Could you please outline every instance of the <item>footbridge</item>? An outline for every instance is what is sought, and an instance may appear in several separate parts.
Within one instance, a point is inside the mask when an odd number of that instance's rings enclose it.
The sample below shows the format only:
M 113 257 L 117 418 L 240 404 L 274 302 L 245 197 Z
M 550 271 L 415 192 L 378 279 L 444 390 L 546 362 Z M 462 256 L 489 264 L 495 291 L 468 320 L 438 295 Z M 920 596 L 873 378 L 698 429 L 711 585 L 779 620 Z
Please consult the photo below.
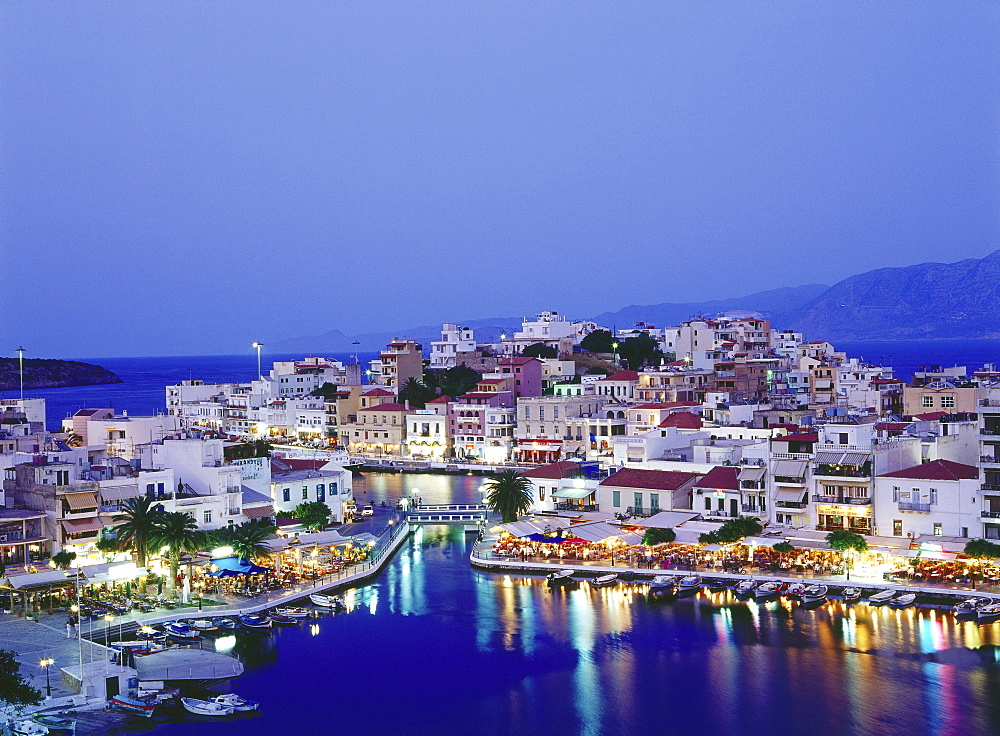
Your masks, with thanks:
M 488 508 L 483 504 L 423 504 L 417 507 L 409 509 L 406 513 L 406 517 L 410 524 L 446 524 L 483 525 L 487 522 Z

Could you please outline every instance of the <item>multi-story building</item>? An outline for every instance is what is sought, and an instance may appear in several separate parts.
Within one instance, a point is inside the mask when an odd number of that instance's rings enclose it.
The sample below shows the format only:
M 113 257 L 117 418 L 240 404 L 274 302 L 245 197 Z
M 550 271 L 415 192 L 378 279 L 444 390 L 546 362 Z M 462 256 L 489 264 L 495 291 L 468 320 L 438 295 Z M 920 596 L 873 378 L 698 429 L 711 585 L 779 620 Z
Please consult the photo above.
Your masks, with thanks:
M 398 392 L 406 383 L 410 379 L 420 380 L 423 375 L 423 358 L 421 345 L 411 340 L 401 340 L 395 339 L 381 351 L 378 361 L 378 382 L 382 385 Z
M 596 495 L 598 508 L 601 512 L 619 514 L 629 517 L 639 517 L 650 516 L 663 511 L 691 509 L 694 488 L 701 474 L 689 472 L 623 468 L 599 482 Z
M 534 320 L 523 319 L 522 330 L 516 332 L 510 337 L 502 337 L 502 349 L 504 354 L 510 356 L 517 356 L 527 347 L 534 344 L 542 344 L 557 350 L 557 357 L 568 357 L 572 352 L 574 342 L 578 341 L 577 328 L 563 316 L 553 311 L 544 311 L 537 315 Z
M 364 408 L 359 408 L 356 422 L 344 428 L 341 434 L 341 445 L 345 446 L 345 437 L 349 434 L 349 441 L 346 445 L 350 452 L 371 455 L 397 457 L 403 453 L 406 434 L 406 415 L 412 411 L 408 403 L 385 402 Z
M 542 362 L 536 358 L 516 356 L 498 360 L 497 373 L 500 377 L 512 379 L 513 383 L 509 386 L 514 399 L 519 400 L 523 398 L 539 397 L 543 395 L 542 376 Z
M 878 535 L 906 539 L 912 539 L 921 535 L 958 537 L 963 538 L 1000 537 L 1000 533 L 989 528 L 991 519 L 1000 517 L 1000 496 L 995 512 L 981 494 L 979 469 L 975 466 L 940 459 L 881 474 L 875 480 L 875 517 L 878 521 Z
M 517 403 L 517 424 L 518 456 L 522 461 L 547 463 L 557 461 L 562 454 L 565 458 L 589 447 L 589 438 L 576 439 L 576 432 L 570 433 L 567 422 L 572 419 L 586 415 L 594 416 L 602 407 L 607 399 L 593 395 L 555 396 L 522 398 Z
M 449 421 L 446 413 L 436 411 L 434 405 L 428 408 L 413 410 L 406 415 L 407 426 L 404 443 L 404 454 L 414 458 L 441 459 L 450 454 L 451 446 L 449 430 Z
M 354 501 L 351 471 L 333 462 L 276 458 L 271 460 L 270 494 L 276 514 L 288 516 L 299 504 L 317 502 L 326 504 L 331 510 L 331 524 L 345 522 L 353 509 Z
M 453 323 L 443 323 L 440 340 L 431 342 L 430 359 L 429 366 L 430 370 L 442 370 L 464 364 L 462 359 L 475 355 L 477 347 L 474 336 L 474 332 L 471 328 L 463 327 Z

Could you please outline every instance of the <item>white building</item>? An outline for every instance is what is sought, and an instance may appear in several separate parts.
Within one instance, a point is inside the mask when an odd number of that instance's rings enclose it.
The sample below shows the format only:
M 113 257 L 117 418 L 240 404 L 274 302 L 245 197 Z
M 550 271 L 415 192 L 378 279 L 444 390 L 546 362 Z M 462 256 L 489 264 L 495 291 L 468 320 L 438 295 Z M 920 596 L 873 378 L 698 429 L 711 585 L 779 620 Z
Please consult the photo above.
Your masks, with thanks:
M 984 538 L 983 522 L 990 518 L 985 515 L 993 511 L 988 508 L 984 509 L 980 492 L 979 471 L 977 467 L 945 460 L 937 460 L 879 475 L 875 480 L 875 517 L 878 522 L 878 535 L 905 539 L 928 535 L 937 537 Z
M 429 369 L 447 369 L 460 365 L 459 357 L 465 354 L 474 354 L 476 350 L 476 344 L 473 330 L 453 323 L 443 323 L 440 340 L 431 342 Z

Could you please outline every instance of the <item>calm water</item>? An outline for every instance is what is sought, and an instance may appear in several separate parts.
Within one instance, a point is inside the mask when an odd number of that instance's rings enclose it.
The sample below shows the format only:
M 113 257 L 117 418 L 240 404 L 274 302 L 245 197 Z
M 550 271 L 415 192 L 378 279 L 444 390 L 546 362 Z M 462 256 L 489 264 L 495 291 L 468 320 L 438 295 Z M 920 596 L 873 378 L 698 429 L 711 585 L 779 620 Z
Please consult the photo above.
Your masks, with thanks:
M 467 561 L 474 537 L 454 528 L 428 527 L 411 537 L 376 582 L 345 594 L 355 610 L 268 635 L 240 635 L 235 649 L 246 658 L 247 672 L 230 684 L 236 692 L 263 703 L 260 715 L 210 723 L 188 718 L 156 729 L 166 734 L 274 734 L 342 732 L 352 734 L 689 734 L 814 735 L 832 733 L 921 736 L 1000 733 L 1000 626 L 958 622 L 942 611 L 873 609 L 834 603 L 814 612 L 777 602 L 760 605 L 736 601 L 727 592 L 667 603 L 646 598 L 640 586 L 550 591 L 538 577 L 479 573 Z M 482 478 L 375 474 L 358 484 L 390 501 L 417 486 L 430 501 L 474 499 Z

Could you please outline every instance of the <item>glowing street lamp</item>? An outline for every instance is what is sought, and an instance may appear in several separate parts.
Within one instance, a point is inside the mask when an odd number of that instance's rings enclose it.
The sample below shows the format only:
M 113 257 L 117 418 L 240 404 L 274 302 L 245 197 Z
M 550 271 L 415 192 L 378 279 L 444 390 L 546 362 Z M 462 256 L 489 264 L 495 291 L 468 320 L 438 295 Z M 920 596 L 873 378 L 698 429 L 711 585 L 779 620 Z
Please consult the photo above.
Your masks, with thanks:
M 617 349 L 618 351 L 619 343 L 616 341 L 612 343 L 614 363 L 617 367 L 618 364 Z
M 110 614 L 106 614 L 104 617 L 105 622 L 106 620 L 107 626 L 106 643 L 110 646 L 111 638 L 111 624 L 114 617 Z
M 263 346 L 262 342 L 256 341 L 252 343 L 252 347 L 256 349 L 257 355 L 258 374 L 259 380 L 262 380 L 261 357 L 261 349 Z
M 49 668 L 54 663 L 54 659 L 50 658 L 43 658 L 40 662 L 40 666 L 44 668 L 46 676 L 46 699 L 51 699 L 51 690 Z

